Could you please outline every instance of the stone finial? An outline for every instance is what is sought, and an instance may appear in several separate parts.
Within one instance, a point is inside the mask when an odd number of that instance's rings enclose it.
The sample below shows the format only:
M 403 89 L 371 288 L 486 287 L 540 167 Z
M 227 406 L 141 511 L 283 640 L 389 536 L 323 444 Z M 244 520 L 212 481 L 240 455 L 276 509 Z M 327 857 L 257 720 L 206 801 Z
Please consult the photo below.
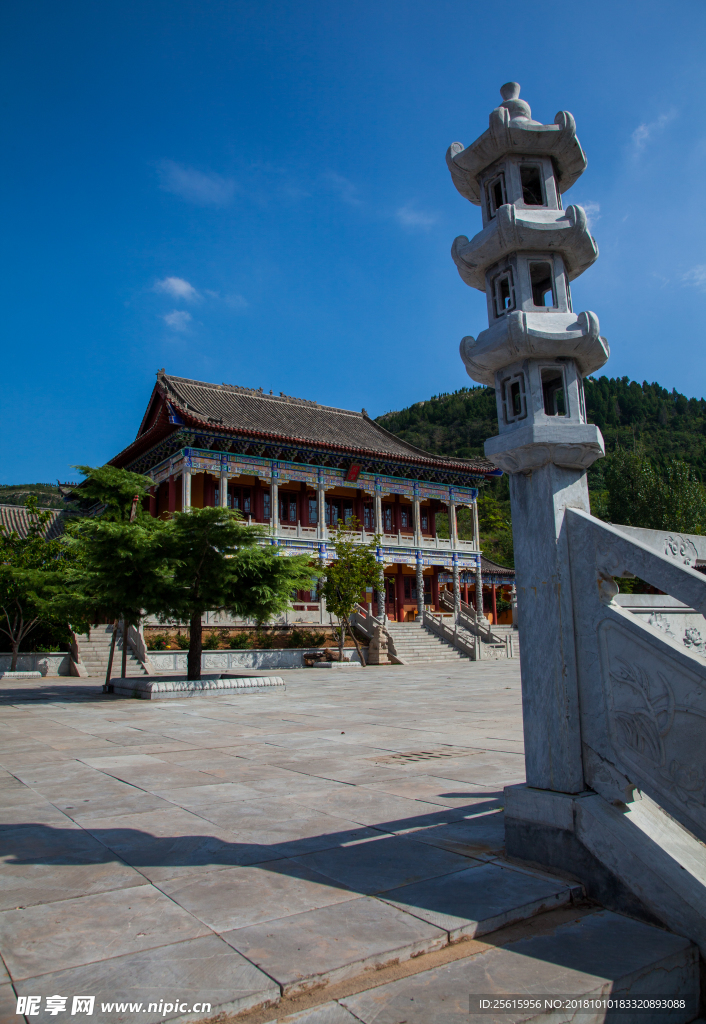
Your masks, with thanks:
M 522 118 L 531 119 L 531 109 L 529 105 L 526 101 L 519 99 L 520 91 L 520 84 L 516 82 L 509 82 L 500 87 L 500 91 L 503 101 L 501 106 L 507 109 L 510 114 L 511 119 Z

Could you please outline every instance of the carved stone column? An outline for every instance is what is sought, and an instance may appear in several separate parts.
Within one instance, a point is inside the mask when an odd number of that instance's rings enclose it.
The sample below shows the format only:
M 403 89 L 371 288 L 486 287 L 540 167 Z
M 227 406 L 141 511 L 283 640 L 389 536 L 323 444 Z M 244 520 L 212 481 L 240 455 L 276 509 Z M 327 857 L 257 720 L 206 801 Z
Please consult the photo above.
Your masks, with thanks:
M 422 619 L 425 608 L 424 599 L 424 580 L 422 555 L 422 551 L 417 551 L 416 564 L 417 609 L 418 619 Z
M 185 511 L 191 508 L 191 468 L 185 467 L 182 471 L 182 511 Z
M 594 312 L 573 312 L 569 284 L 594 262 L 598 253 L 581 207 L 562 208 L 560 193 L 568 191 L 587 166 L 571 113 L 560 112 L 548 127 L 534 120 L 516 82 L 501 87 L 502 104 L 490 113 L 490 129 L 467 148 L 454 142 L 446 158 L 456 189 L 482 210 L 483 230 L 470 240 L 460 235 L 453 243 L 452 254 L 460 275 L 468 285 L 486 293 L 490 326 L 476 337 L 465 337 L 460 352 L 470 377 L 495 389 L 500 433 L 486 442 L 485 455 L 509 476 L 521 640 L 521 659 L 527 783 L 531 787 L 574 794 L 584 789 L 575 650 L 573 604 L 564 514 L 567 507 L 589 510 L 586 469 L 605 452 L 599 428 L 587 423 L 582 380 L 605 364 L 609 350 Z
M 381 561 L 378 582 L 378 617 L 384 619 L 386 610 L 385 579 L 384 574 L 384 565 Z

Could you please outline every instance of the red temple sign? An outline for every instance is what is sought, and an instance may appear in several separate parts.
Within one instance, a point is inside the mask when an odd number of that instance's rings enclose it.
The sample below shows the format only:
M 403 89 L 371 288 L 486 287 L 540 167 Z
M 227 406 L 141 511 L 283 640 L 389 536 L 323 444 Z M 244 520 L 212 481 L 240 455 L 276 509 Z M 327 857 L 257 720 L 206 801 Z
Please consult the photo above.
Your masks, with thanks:
M 361 465 L 357 464 L 351 464 L 345 477 L 345 482 L 357 482 L 361 469 Z

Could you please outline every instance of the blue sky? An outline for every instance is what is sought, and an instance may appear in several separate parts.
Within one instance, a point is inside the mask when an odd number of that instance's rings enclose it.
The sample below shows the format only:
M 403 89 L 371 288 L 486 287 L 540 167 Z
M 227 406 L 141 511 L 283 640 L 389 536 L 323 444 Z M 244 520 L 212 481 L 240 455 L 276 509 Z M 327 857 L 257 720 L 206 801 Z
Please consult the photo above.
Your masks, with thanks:
M 470 383 L 458 356 L 459 340 L 487 326 L 484 297 L 463 284 L 448 254 L 453 237 L 480 230 L 480 212 L 456 193 L 445 165 L 445 149 L 455 139 L 467 145 L 484 131 L 501 83 L 517 79 L 536 119 L 550 123 L 561 108 L 574 113 L 589 169 L 564 200 L 587 207 L 602 257 L 572 288 L 575 308 L 596 311 L 613 352 L 605 373 L 661 383 L 698 398 L 706 394 L 703 309 L 706 296 L 706 207 L 703 201 L 706 131 L 702 107 L 706 4 L 699 2 L 482 3 L 475 0 L 420 2 L 221 0 L 6 0 L 0 13 L 3 263 L 2 483 L 75 479 L 72 463 L 101 464 L 133 440 L 159 368 L 178 375 L 280 391 L 376 415 Z

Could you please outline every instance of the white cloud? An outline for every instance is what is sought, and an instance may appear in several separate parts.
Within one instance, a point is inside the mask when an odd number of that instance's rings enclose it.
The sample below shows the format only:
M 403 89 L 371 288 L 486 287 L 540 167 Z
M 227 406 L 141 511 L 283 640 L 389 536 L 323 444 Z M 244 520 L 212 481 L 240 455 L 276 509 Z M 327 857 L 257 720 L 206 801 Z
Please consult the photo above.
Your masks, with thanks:
M 246 298 L 240 294 L 232 294 L 225 297 L 226 304 L 230 307 L 237 310 L 243 310 L 249 306 L 249 304 Z
M 358 194 L 358 189 L 356 185 L 348 179 L 334 172 L 326 172 L 323 176 L 324 180 L 329 186 L 333 190 L 338 194 L 342 201 L 350 205 L 358 207 L 364 205 Z
M 193 319 L 191 315 L 188 311 L 174 310 L 162 317 L 170 328 L 176 331 L 183 332 L 187 330 L 189 324 Z
M 685 283 L 706 292 L 706 264 L 703 264 L 695 266 L 685 273 L 682 278 Z
M 661 115 L 652 122 L 643 122 L 634 130 L 631 137 L 635 152 L 641 152 L 653 136 L 662 130 L 676 117 L 677 113 L 676 109 L 672 108 L 671 110 Z
M 167 277 L 167 278 L 157 281 L 154 287 L 155 291 L 165 293 L 177 298 L 189 301 L 194 301 L 200 298 L 198 291 L 186 280 L 176 277 Z
M 403 227 L 412 228 L 429 228 L 437 222 L 437 216 L 433 214 L 415 209 L 413 205 L 409 204 L 396 209 L 395 215 L 398 221 Z
M 190 167 L 184 166 L 170 160 L 163 160 L 158 166 L 161 188 L 191 202 L 201 205 L 224 206 L 231 202 L 237 189 L 237 185 L 234 179 L 222 176 L 214 172 L 202 172 Z

